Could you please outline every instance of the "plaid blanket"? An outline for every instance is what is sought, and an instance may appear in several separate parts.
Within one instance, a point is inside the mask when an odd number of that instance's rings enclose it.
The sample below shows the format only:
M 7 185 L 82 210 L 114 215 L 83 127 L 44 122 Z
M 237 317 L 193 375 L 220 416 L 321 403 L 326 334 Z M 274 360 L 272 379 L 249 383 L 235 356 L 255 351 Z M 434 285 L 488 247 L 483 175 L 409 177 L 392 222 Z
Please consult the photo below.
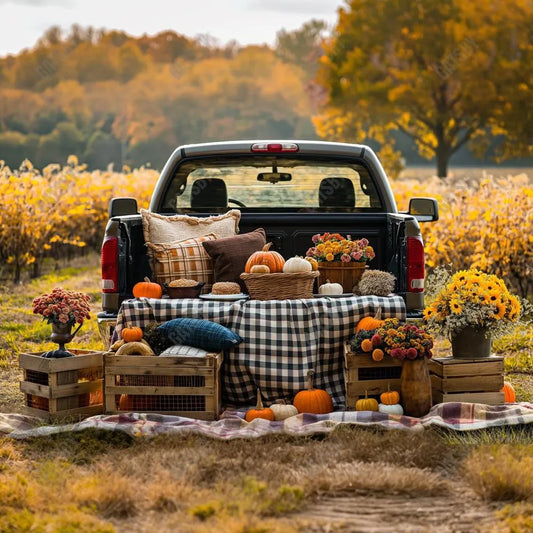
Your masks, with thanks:
M 315 372 L 314 387 L 326 389 L 331 394 L 335 408 L 344 408 L 345 398 L 343 370 L 343 345 L 353 335 L 355 326 L 362 317 L 375 314 L 380 306 L 383 318 L 396 317 L 405 320 L 405 304 L 400 296 L 381 297 L 373 296 L 314 299 L 224 302 L 195 299 L 172 300 L 139 298 L 123 302 L 117 318 L 116 332 L 118 336 L 123 327 L 134 325 L 142 327 L 152 322 L 164 322 L 177 317 L 185 317 L 211 320 L 231 329 L 243 338 L 244 342 L 225 355 L 222 376 L 223 404 L 228 405 L 240 405 L 253 403 L 259 386 L 264 399 L 270 402 L 282 398 L 291 398 L 299 391 L 305 388 L 307 372 L 312 368 Z
M 127 414 L 94 416 L 76 424 L 43 426 L 41 421 L 33 417 L 14 414 L 0 414 L 0 432 L 18 439 L 96 428 L 112 431 L 122 431 L 134 437 L 150 437 L 165 433 L 176 434 L 198 434 L 220 439 L 228 440 L 236 438 L 253 438 L 275 433 L 282 433 L 294 435 L 309 435 L 315 433 L 328 433 L 343 424 L 377 427 L 387 429 L 420 430 L 434 426 L 460 431 L 469 431 L 500 426 L 514 426 L 533 423 L 533 403 L 520 403 L 490 406 L 484 404 L 458 403 L 436 404 L 428 414 L 421 418 L 386 414 L 378 412 L 362 411 L 335 412 L 325 415 L 299 414 L 284 421 L 272 422 L 262 419 L 257 419 L 248 424 L 244 419 L 243 412 L 227 412 L 217 421 L 210 422 L 168 415 L 132 413 Z

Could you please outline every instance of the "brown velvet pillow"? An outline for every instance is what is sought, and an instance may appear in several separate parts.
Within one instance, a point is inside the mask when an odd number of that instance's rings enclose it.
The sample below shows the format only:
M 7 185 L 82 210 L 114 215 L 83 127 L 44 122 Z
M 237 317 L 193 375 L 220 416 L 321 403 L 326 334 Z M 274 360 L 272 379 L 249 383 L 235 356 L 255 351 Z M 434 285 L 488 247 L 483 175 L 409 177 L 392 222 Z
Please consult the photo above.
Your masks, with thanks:
M 263 228 L 259 228 L 251 232 L 240 234 L 233 237 L 226 237 L 211 241 L 206 241 L 202 243 L 207 253 L 213 259 L 214 275 L 213 283 L 224 281 L 238 282 L 243 292 L 246 292 L 246 286 L 240 278 L 240 274 L 244 272 L 246 261 L 253 252 L 261 250 L 266 243 L 266 235 Z

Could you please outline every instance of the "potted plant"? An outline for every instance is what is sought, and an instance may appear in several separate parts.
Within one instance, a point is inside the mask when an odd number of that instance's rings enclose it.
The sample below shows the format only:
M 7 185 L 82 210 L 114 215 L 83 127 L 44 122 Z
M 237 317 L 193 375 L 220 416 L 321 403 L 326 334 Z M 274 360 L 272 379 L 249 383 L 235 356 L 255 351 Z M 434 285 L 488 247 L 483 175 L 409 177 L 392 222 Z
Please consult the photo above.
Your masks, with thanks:
M 374 249 L 370 245 L 368 239 L 364 238 L 353 241 L 350 235 L 345 237 L 337 233 L 327 233 L 317 234 L 312 237 L 313 246 L 306 252 L 306 257 L 315 259 L 318 263 L 318 268 L 320 272 L 319 285 L 325 284 L 327 279 L 332 283 L 338 283 L 342 285 L 345 292 L 353 292 L 367 266 L 367 262 L 375 257 Z
M 52 330 L 51 341 L 59 344 L 59 349 L 43 353 L 42 357 L 54 358 L 69 357 L 73 355 L 64 348 L 65 344 L 70 342 L 74 336 L 83 324 L 84 320 L 90 318 L 90 305 L 89 307 L 90 296 L 83 293 L 59 288 L 54 288 L 51 293 L 41 295 L 33 300 L 33 313 L 42 315 L 43 319 L 52 325 Z M 72 333 L 72 328 L 77 323 L 79 324 L 78 328 Z
M 484 273 L 474 268 L 459 271 L 452 275 L 444 267 L 436 270 L 428 286 L 433 287 L 434 298 L 424 311 L 424 319 L 429 331 L 447 337 L 452 343 L 452 356 L 460 358 L 477 358 L 490 356 L 492 340 L 512 332 L 522 313 L 522 307 L 518 298 L 509 292 L 503 280 L 494 275 Z

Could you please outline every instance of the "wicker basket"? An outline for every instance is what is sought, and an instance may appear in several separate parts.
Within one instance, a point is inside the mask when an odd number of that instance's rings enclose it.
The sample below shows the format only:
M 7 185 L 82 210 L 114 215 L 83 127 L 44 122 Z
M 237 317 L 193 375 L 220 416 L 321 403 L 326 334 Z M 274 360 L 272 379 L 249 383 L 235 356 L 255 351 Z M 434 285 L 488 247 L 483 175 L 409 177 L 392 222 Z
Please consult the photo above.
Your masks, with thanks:
M 276 300 L 289 299 L 312 298 L 314 280 L 320 275 L 318 271 L 311 272 L 289 273 L 243 273 L 239 276 L 244 280 L 251 299 L 262 300 Z

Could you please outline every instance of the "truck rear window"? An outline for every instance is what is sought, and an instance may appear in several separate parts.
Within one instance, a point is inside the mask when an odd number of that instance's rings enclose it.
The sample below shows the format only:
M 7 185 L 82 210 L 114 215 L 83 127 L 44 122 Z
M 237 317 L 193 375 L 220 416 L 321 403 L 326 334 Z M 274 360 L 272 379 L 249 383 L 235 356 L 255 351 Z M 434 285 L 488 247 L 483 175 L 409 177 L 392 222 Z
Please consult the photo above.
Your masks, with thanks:
M 332 164 L 322 161 L 281 159 L 249 157 L 230 161 L 205 159 L 185 161 L 180 165 L 166 192 L 162 210 L 168 212 L 174 211 L 211 209 L 231 207 L 261 209 L 291 208 L 298 209 L 330 209 L 350 211 L 356 209 L 380 209 L 381 202 L 375 186 L 365 167 L 354 163 Z

